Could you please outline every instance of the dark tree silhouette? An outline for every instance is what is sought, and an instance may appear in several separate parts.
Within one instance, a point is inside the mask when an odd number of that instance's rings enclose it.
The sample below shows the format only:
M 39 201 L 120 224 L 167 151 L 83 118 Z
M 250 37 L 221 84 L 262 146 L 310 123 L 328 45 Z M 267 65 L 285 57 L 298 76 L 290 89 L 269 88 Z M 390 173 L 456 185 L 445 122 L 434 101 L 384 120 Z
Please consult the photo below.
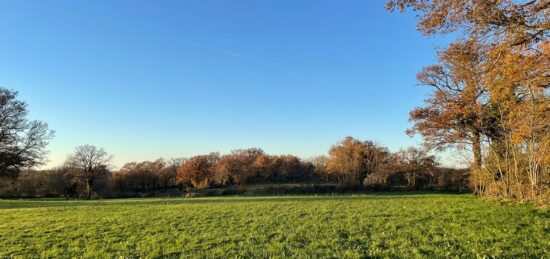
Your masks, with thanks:
M 28 111 L 26 103 L 17 99 L 18 92 L 0 87 L 0 176 L 16 176 L 19 172 L 21 168 L 28 168 L 43 164 L 45 161 L 47 152 L 45 148 L 55 133 L 48 129 L 48 125 L 44 122 L 38 121 L 31 121 L 26 118 Z
M 81 171 L 82 175 L 85 180 L 86 184 L 86 198 L 89 200 L 94 189 L 94 183 L 101 175 L 107 171 L 107 168 L 112 158 L 103 148 L 98 148 L 94 146 L 90 145 L 84 145 L 76 148 L 73 154 L 68 158 L 67 162 L 67 166 L 75 169 Z

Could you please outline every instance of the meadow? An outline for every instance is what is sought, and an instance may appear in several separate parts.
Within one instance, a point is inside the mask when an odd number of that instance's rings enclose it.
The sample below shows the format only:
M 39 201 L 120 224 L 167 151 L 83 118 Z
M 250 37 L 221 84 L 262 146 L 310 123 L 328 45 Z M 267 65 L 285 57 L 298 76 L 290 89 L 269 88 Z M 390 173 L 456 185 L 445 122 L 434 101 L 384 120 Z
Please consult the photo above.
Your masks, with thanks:
M 318 257 L 345 258 L 384 257 L 550 257 L 550 211 L 526 205 L 501 204 L 482 200 L 470 194 L 388 193 L 388 194 L 321 196 L 228 197 L 124 199 L 112 200 L 68 200 L 52 199 L 0 200 L 0 257 L 91 257 L 95 258 L 130 257 Z

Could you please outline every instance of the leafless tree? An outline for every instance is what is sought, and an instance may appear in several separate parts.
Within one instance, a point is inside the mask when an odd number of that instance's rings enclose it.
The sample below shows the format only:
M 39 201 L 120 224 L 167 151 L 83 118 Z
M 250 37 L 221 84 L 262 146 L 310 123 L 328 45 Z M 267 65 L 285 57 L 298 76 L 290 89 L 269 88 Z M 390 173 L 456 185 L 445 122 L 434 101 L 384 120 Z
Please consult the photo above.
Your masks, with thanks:
M 111 162 L 112 156 L 107 153 L 103 148 L 98 148 L 94 146 L 90 145 L 84 145 L 82 146 L 76 147 L 74 152 L 67 160 L 67 165 L 70 167 L 81 171 L 82 175 L 85 180 L 86 184 L 86 198 L 90 199 L 92 193 L 94 188 L 94 182 L 102 173 L 106 172 L 109 164 Z
M 26 117 L 28 113 L 27 104 L 17 99 L 18 92 L 0 87 L 0 176 L 10 176 L 17 175 L 21 168 L 28 168 L 43 164 L 45 161 L 47 153 L 45 149 L 50 139 L 54 136 L 54 132 L 48 129 L 48 125 L 44 122 L 38 121 L 29 121 Z

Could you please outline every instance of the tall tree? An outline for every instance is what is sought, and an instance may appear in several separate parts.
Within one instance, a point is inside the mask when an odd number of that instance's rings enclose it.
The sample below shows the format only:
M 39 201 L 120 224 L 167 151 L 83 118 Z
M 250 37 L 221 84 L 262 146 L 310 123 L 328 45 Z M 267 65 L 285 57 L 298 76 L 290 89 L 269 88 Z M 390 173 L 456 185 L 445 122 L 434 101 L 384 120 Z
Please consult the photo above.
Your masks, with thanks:
M 44 122 L 26 119 L 28 113 L 27 104 L 17 99 L 18 92 L 9 90 L 0 87 L 0 176 L 12 176 L 17 175 L 21 168 L 32 167 L 43 164 L 45 161 L 47 153 L 45 149 L 50 139 L 54 136 L 54 132 L 48 129 L 48 125 Z
M 482 82 L 483 68 L 487 59 L 482 51 L 482 47 L 474 41 L 464 41 L 451 44 L 447 50 L 439 53 L 440 64 L 426 67 L 417 75 L 419 83 L 433 88 L 433 93 L 425 102 L 425 106 L 413 110 L 410 114 L 410 120 L 416 124 L 406 132 L 410 135 L 421 134 L 424 138 L 427 148 L 434 148 L 440 150 L 450 147 L 470 147 L 473 154 L 473 169 L 478 172 L 482 167 L 482 138 L 484 133 L 489 133 L 487 124 L 492 120 L 486 118 L 484 111 L 487 104 L 486 89 Z M 475 191 L 480 191 L 483 187 L 478 185 Z
M 544 191 L 550 193 L 550 186 L 541 186 L 540 176 L 549 175 L 550 165 L 544 162 L 548 156 L 549 115 L 550 59 L 550 0 L 493 0 L 481 1 L 461 0 L 451 1 L 429 0 L 390 0 L 387 4 L 387 9 L 402 11 L 409 9 L 416 11 L 419 18 L 418 29 L 426 35 L 459 33 L 461 39 L 455 45 L 464 42 L 471 42 L 476 44 L 476 52 L 481 53 L 482 61 L 475 69 L 460 69 L 464 71 L 472 70 L 478 77 L 470 77 L 474 74 L 458 74 L 460 79 L 475 78 L 472 82 L 481 87 L 485 93 L 481 100 L 484 104 L 477 117 L 478 126 L 475 130 L 487 140 L 486 163 L 481 160 L 479 148 L 474 148 L 474 180 L 478 188 L 490 185 L 491 195 L 514 197 L 522 199 L 535 197 Z M 433 97 L 428 103 L 446 102 L 445 95 Z M 530 194 L 526 195 L 524 188 L 529 181 Z M 443 133 L 434 131 L 433 135 L 444 137 Z M 428 118 L 419 113 L 416 118 Z M 444 63 L 450 59 L 439 59 Z M 454 54 L 453 62 L 458 60 Z
M 370 141 L 360 141 L 349 136 L 329 149 L 329 160 L 327 166 L 327 170 L 335 175 L 340 183 L 349 187 L 356 187 L 361 185 L 366 177 L 377 169 L 389 156 L 389 152 L 386 147 L 381 147 Z
M 90 199 L 91 195 L 94 190 L 94 185 L 96 180 L 100 178 L 102 174 L 106 172 L 110 162 L 112 160 L 112 156 L 107 153 L 103 148 L 97 148 L 96 146 L 88 145 L 85 145 L 76 147 L 74 153 L 67 158 L 66 165 L 69 167 L 80 171 L 83 178 L 84 178 L 86 186 L 86 199 Z

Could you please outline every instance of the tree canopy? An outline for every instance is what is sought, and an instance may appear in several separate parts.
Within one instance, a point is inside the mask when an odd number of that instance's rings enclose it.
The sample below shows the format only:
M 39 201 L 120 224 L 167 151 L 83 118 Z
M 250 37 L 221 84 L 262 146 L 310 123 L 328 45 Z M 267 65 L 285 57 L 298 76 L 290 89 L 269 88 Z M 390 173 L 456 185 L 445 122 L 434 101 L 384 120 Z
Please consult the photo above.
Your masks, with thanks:
M 17 99 L 18 92 L 0 87 L 0 176 L 4 175 L 15 175 L 19 172 L 21 168 L 28 168 L 44 164 L 47 152 L 45 148 L 54 135 L 53 131 L 49 129 L 47 123 L 35 120 L 31 120 L 27 119 L 28 112 L 27 103 Z

